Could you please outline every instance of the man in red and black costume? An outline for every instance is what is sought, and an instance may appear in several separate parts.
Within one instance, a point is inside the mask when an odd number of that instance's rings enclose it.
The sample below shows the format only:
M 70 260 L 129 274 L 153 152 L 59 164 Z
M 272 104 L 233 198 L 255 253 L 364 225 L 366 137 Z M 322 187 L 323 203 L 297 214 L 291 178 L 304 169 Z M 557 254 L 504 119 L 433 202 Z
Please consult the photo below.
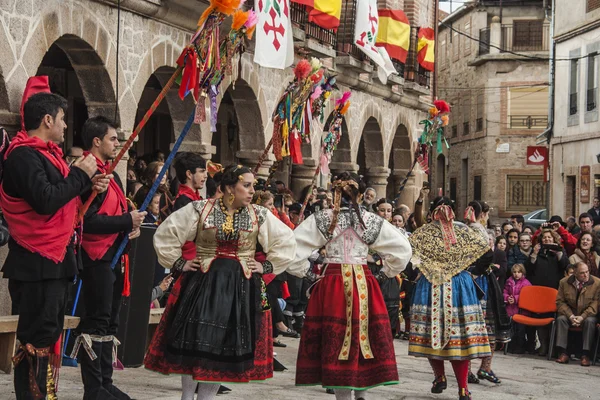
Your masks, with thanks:
M 64 98 L 50 93 L 47 77 L 34 77 L 29 80 L 25 92 L 21 109 L 22 129 L 13 140 L 6 153 L 2 184 L 0 188 L 0 203 L 10 232 L 9 253 L 3 267 L 4 278 L 9 278 L 9 290 L 13 304 L 13 311 L 19 314 L 17 337 L 21 345 L 14 359 L 15 364 L 14 381 L 16 399 L 40 399 L 53 395 L 55 371 L 60 365 L 62 356 L 59 341 L 63 326 L 69 286 L 78 272 L 78 257 L 77 248 L 81 237 L 77 224 L 80 195 L 93 187 L 100 191 L 106 190 L 108 179 L 101 175 L 95 177 L 96 167 L 92 156 L 79 158 L 70 169 L 63 159 L 62 151 L 57 144 L 63 142 L 66 125 L 64 120 L 67 103 Z
M 137 238 L 140 234 L 140 227 L 147 213 L 136 210 L 129 212 L 120 177 L 115 173 L 106 192 L 97 196 L 84 216 L 82 250 L 83 269 L 81 276 L 85 311 L 78 328 L 79 335 L 73 353 L 84 347 L 79 353 L 85 400 L 127 400 L 131 398 L 113 385 L 112 377 L 115 348 L 119 343 L 116 338 L 122 294 L 127 295 L 129 284 L 128 278 L 127 255 L 123 256 L 123 261 L 111 269 L 111 262 L 124 236 L 129 234 L 129 239 Z M 85 155 L 90 154 L 94 157 L 96 168 L 100 174 L 105 173 L 109 166 L 109 161 L 116 157 L 119 143 L 115 124 L 105 117 L 99 116 L 88 119 L 84 125 L 81 134 Z M 89 193 L 81 198 L 86 200 Z
M 203 188 L 207 178 L 206 162 L 203 157 L 196 153 L 188 152 L 183 152 L 178 154 L 174 165 L 177 178 L 180 183 L 177 196 L 174 204 L 173 211 L 178 210 L 193 201 L 202 200 L 199 191 Z

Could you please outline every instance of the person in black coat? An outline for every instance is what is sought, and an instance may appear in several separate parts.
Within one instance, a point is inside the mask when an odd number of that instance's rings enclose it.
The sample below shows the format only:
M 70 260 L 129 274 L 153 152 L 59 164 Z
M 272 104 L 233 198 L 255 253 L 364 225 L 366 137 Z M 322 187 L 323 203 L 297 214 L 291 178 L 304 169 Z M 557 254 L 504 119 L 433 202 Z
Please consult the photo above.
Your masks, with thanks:
M 11 236 L 9 240 L 9 253 L 2 269 L 4 278 L 8 279 L 13 311 L 20 314 L 16 332 L 20 345 L 15 358 L 14 383 L 16 399 L 32 399 L 35 393 L 42 396 L 51 395 L 52 383 L 49 378 L 49 356 L 61 358 L 62 354 L 50 353 L 62 332 L 69 287 L 79 269 L 76 247 L 81 237 L 79 230 L 74 229 L 74 222 L 77 218 L 77 207 L 78 197 L 93 186 L 98 191 L 106 190 L 109 181 L 103 176 L 92 178 L 96 171 L 93 156 L 78 159 L 70 170 L 62 156 L 62 152 L 56 144 L 64 141 L 66 100 L 60 96 L 49 93 L 47 77 L 34 77 L 29 80 L 24 94 L 22 110 L 22 129 L 16 136 L 8 149 L 3 168 L 3 179 L 0 191 L 0 204 Z
M 538 243 L 534 247 L 533 251 L 525 266 L 527 272 L 527 276 L 532 285 L 537 286 L 543 286 L 558 289 L 559 283 L 564 276 L 565 270 L 569 263 L 566 253 L 560 245 L 560 238 L 557 233 L 549 229 L 544 229 L 537 239 Z M 550 326 L 537 328 L 537 332 L 541 345 L 539 352 L 540 356 L 545 356 L 549 348 L 549 342 Z M 528 337 L 535 337 L 530 329 L 527 333 Z M 532 351 L 530 343 L 527 350 Z
M 112 377 L 113 371 L 113 352 L 118 342 L 115 337 L 118 327 L 122 292 L 128 285 L 127 255 L 122 255 L 117 264 L 111 269 L 112 262 L 125 235 L 134 240 L 140 235 L 140 227 L 147 213 L 134 210 L 130 213 L 120 177 L 114 173 L 114 178 L 106 192 L 95 197 L 84 217 L 84 232 L 82 244 L 83 270 L 81 274 L 85 312 L 77 329 L 80 335 L 77 339 L 75 351 L 91 341 L 91 347 L 79 352 L 85 399 L 130 400 L 130 397 L 113 385 Z M 103 173 L 108 169 L 110 160 L 115 158 L 119 144 L 115 124 L 106 118 L 99 116 L 87 120 L 83 127 L 81 134 L 85 150 L 94 156 L 99 173 Z M 81 198 L 86 201 L 91 192 Z

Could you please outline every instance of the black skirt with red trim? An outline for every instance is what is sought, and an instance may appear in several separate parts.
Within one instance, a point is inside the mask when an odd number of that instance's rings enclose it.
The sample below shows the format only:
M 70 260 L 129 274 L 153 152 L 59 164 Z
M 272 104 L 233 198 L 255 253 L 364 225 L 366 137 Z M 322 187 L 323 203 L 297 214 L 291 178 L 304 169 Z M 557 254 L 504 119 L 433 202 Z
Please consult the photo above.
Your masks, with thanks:
M 214 260 L 208 272 L 185 272 L 177 281 L 168 300 L 165 311 L 149 347 L 144 362 L 146 368 L 164 374 L 191 375 L 196 381 L 215 382 L 248 382 L 258 380 L 264 380 L 273 376 L 272 329 L 270 311 L 263 312 L 260 302 L 260 278 L 254 276 L 249 279 L 244 277 L 241 265 L 235 260 L 223 258 Z
M 296 371 L 296 385 L 320 385 L 331 388 L 363 389 L 378 386 L 398 383 L 398 374 L 393 341 L 387 309 L 378 283 L 367 266 L 363 267 L 365 273 L 368 293 L 368 329 L 370 345 L 373 355 L 372 359 L 364 359 L 359 344 L 359 296 L 356 284 L 353 285 L 353 303 L 351 338 L 351 345 L 347 361 L 338 359 L 344 340 L 347 320 L 344 286 L 340 264 L 328 264 L 324 277 L 315 286 L 310 298 L 306 312 L 306 317 L 302 332 Z

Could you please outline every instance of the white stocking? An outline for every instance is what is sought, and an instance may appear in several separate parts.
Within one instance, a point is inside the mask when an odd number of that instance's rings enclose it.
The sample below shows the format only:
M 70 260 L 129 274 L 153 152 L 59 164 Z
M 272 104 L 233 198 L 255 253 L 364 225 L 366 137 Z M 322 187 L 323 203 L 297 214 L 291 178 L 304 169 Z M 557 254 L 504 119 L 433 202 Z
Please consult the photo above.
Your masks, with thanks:
M 208 383 L 199 383 L 198 386 L 198 392 L 197 390 L 198 395 L 197 400 L 213 400 L 216 396 L 219 389 L 221 385 L 217 383 L 216 384 Z
M 181 376 L 182 382 L 182 400 L 194 400 L 194 395 L 196 391 L 198 384 L 190 375 L 183 375 Z
M 336 388 L 335 390 L 334 388 L 336 400 L 353 400 L 352 391 L 351 389 L 340 389 Z

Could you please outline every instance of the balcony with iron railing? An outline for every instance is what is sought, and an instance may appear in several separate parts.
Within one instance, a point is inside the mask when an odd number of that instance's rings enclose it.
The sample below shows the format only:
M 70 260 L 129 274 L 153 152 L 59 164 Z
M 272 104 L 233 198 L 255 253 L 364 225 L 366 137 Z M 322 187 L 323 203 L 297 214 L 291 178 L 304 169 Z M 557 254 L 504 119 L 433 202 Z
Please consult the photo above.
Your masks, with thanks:
M 354 44 L 355 24 L 357 5 L 357 0 L 349 0 L 342 3 L 340 25 L 336 32 L 322 28 L 312 22 L 309 22 L 309 13 L 305 6 L 294 2 L 290 3 L 292 25 L 305 33 L 305 44 L 299 44 L 317 57 L 332 56 L 322 50 L 333 49 L 337 65 L 353 69 L 360 73 L 371 73 L 374 69 L 372 61 Z M 392 62 L 400 78 L 426 89 L 430 88 L 430 72 L 418 65 L 416 54 L 418 28 L 411 28 L 411 43 L 408 57 L 405 64 L 393 58 Z
M 544 20 L 525 20 L 521 21 L 516 21 L 512 24 L 507 24 L 493 23 L 488 27 L 479 30 L 479 39 L 478 58 L 482 57 L 487 60 L 490 55 L 496 55 L 501 54 L 504 59 L 510 53 L 525 53 L 532 52 L 543 53 L 549 51 L 550 41 L 550 24 L 542 22 Z
M 545 129 L 548 124 L 548 115 L 510 115 L 510 129 Z

